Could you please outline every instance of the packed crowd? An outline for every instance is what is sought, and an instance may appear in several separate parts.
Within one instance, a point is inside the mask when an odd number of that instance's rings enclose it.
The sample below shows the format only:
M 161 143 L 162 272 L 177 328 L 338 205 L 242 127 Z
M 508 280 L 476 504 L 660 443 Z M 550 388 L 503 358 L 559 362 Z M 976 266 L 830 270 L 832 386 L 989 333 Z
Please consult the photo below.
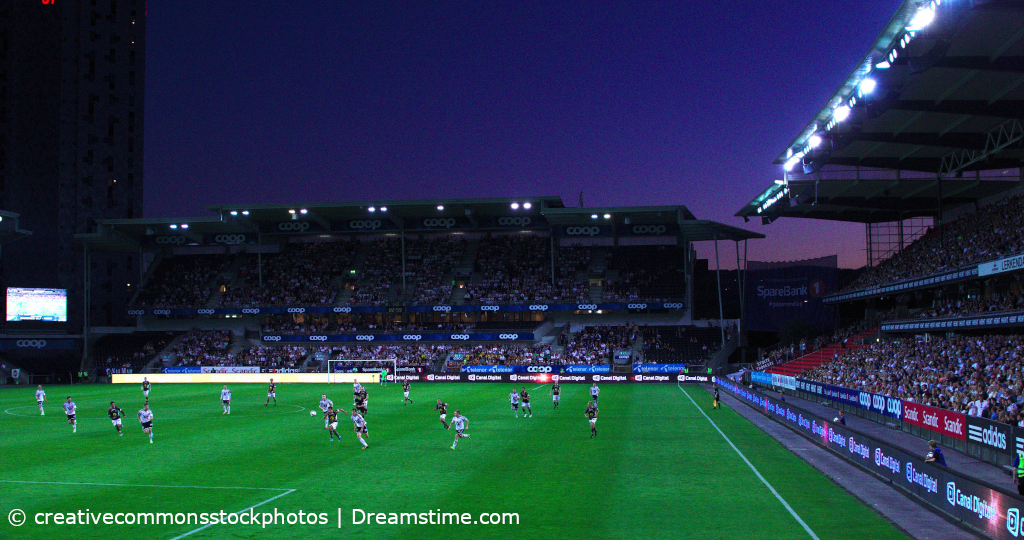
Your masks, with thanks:
M 363 265 L 361 276 L 361 284 L 357 285 L 350 298 L 350 303 L 379 305 L 386 302 L 390 293 L 392 283 L 401 268 L 401 239 L 392 237 L 375 240 L 369 247 L 369 251 Z
M 942 233 L 935 227 L 898 253 L 874 267 L 868 268 L 844 288 L 850 290 L 866 288 L 900 280 L 923 276 L 997 258 L 1024 250 L 1024 200 L 1018 195 L 1000 202 L 983 207 L 978 212 L 962 216 L 944 225 Z
M 180 360 L 179 365 L 184 366 L 206 366 L 215 365 L 228 355 L 231 343 L 231 333 L 226 330 L 192 330 L 185 335 L 173 346 L 172 351 L 176 357 Z
M 247 255 L 239 272 L 238 283 L 224 291 L 220 300 L 220 306 L 239 307 L 273 305 L 327 305 L 335 299 L 338 291 L 332 285 L 332 279 L 350 266 L 358 247 L 358 242 L 321 242 L 323 243 L 294 244 L 281 253 L 261 256 L 262 263 L 253 255 Z M 262 264 L 262 284 L 260 280 L 259 264 Z
M 628 349 L 637 336 L 637 328 L 627 324 L 622 326 L 587 326 L 570 338 L 564 350 L 563 358 L 567 364 L 604 364 L 609 363 L 616 349 Z
M 924 318 L 934 318 L 955 317 L 985 313 L 993 313 L 1024 310 L 1024 295 L 1013 290 L 1008 290 L 1001 293 L 992 293 L 972 298 L 965 297 L 936 300 L 933 306 L 922 310 L 917 316 Z
M 177 256 L 161 262 L 138 295 L 134 303 L 140 306 L 155 307 L 159 308 L 201 306 L 206 304 L 214 291 L 215 281 L 218 275 L 230 266 L 230 258 L 208 255 L 196 256 Z
M 312 334 L 373 333 L 422 332 L 431 332 L 442 333 L 467 331 L 473 328 L 474 324 L 450 323 L 420 323 L 385 321 L 360 322 L 349 320 L 344 321 L 329 317 L 315 318 L 308 318 L 301 322 L 294 321 L 291 316 L 277 315 L 268 317 L 266 323 L 262 326 L 264 333 L 305 335 Z
M 466 246 L 466 241 L 460 237 L 438 237 L 440 238 L 418 240 L 408 245 L 406 267 L 408 272 L 415 277 L 415 287 L 411 300 L 415 304 L 426 305 L 451 303 L 452 283 L 451 274 L 454 268 L 461 262 Z
M 396 360 L 399 366 L 422 365 L 430 365 L 436 360 L 444 360 L 454 347 L 447 344 L 417 344 L 415 345 L 331 345 L 319 347 L 315 350 L 319 356 L 336 360 L 350 359 L 369 360 L 377 359 L 386 360 Z M 341 371 L 347 371 L 357 364 L 342 364 L 334 370 Z M 359 363 L 360 366 L 366 367 L 365 363 Z
M 809 379 L 838 386 L 882 394 L 936 407 L 1024 427 L 1024 363 L 1024 339 L 1017 335 L 986 335 L 924 340 L 909 338 L 878 342 L 864 348 L 848 351 L 835 360 L 817 368 L 806 375 Z
M 554 285 L 551 281 L 550 252 L 549 238 L 527 235 L 507 235 L 482 240 L 477 253 L 475 270 L 481 277 L 480 281 L 468 284 L 465 296 L 466 303 L 500 304 L 504 303 L 517 304 L 533 302 L 576 302 L 589 300 L 589 285 L 584 282 L 576 282 L 574 270 L 571 275 L 557 276 Z M 585 257 L 575 251 L 565 260 L 565 268 L 570 269 L 582 264 Z M 577 250 L 583 248 L 567 248 Z
M 228 355 L 221 359 L 215 366 L 258 366 L 265 370 L 298 370 L 301 366 L 309 352 L 306 347 L 298 346 L 266 346 L 260 345 L 246 348 L 233 356 Z
M 458 346 L 451 352 L 463 354 L 462 359 L 454 358 L 449 363 L 449 368 L 458 365 L 526 365 L 549 364 L 562 364 L 564 359 L 563 355 L 552 350 L 550 346 L 540 343 L 527 345 L 523 344 L 507 344 L 496 343 L 471 346 Z

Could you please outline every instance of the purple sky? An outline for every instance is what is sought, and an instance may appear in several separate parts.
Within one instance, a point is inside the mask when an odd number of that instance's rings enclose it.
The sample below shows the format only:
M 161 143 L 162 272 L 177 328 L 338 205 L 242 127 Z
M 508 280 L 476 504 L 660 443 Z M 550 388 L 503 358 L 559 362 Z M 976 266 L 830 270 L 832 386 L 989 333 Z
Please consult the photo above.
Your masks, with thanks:
M 150 0 L 147 20 L 145 210 L 147 217 L 208 215 L 205 205 L 227 203 L 278 203 L 377 199 L 557 195 L 574 206 L 582 189 L 587 206 L 685 204 L 699 217 L 744 227 L 734 213 L 782 173 L 771 161 L 798 133 L 851 72 L 901 3 L 896 0 L 752 2 L 609 3 L 601 7 L 584 2 L 374 2 L 181 2 Z M 839 253 L 841 266 L 861 266 L 864 261 L 864 226 L 781 219 L 766 227 L 754 222 L 744 225 L 769 237 L 749 244 L 751 260 L 789 260 Z

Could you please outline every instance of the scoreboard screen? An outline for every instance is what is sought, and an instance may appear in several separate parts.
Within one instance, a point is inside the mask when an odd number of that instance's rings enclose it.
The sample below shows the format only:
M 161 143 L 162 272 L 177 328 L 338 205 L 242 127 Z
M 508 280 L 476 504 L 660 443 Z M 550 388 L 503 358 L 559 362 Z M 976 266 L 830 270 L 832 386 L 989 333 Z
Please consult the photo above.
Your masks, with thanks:
M 6 321 L 34 321 L 67 322 L 67 289 L 7 287 L 6 304 Z

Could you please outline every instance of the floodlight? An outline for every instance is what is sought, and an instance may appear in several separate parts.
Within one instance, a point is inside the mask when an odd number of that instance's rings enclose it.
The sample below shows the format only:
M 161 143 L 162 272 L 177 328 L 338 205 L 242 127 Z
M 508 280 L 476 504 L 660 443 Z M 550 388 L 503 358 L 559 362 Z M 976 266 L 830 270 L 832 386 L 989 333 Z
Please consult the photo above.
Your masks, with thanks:
M 842 121 L 849 117 L 851 111 L 849 107 L 845 106 L 840 106 L 833 111 L 833 115 L 836 120 L 841 122 Z
M 918 10 L 906 28 L 909 31 L 916 31 L 922 29 L 930 24 L 934 20 L 935 14 L 935 10 L 929 7 Z
M 528 210 L 532 208 L 532 204 L 530 202 L 526 202 L 524 203 L 523 204 L 523 208 Z
M 611 215 L 606 213 L 603 217 L 605 218 L 603 219 L 610 219 Z
M 515 210 L 519 209 L 519 203 L 515 202 L 511 203 L 511 207 L 514 211 Z
M 296 212 L 297 211 L 293 209 L 289 209 L 288 212 L 290 214 L 295 214 Z
M 242 213 L 242 215 L 247 216 L 249 215 L 249 211 L 247 210 L 243 210 Z
M 442 211 L 444 210 L 444 206 L 442 205 L 438 205 L 437 208 L 438 211 Z
M 183 229 L 188 229 L 188 224 L 182 224 L 180 227 Z
M 300 212 L 302 214 L 307 214 L 308 212 L 308 210 L 306 209 L 301 209 Z
M 592 214 L 591 217 L 591 219 L 597 219 L 598 217 L 598 215 L 596 214 Z
M 808 140 L 808 143 L 811 148 L 816 148 L 820 145 L 822 141 L 821 137 L 816 135 L 812 135 Z
M 376 208 L 372 206 L 368 208 L 368 211 L 371 212 L 371 213 L 376 211 Z
M 235 216 L 237 216 L 239 212 L 234 210 L 230 212 L 230 215 Z
M 388 210 L 386 206 L 383 206 L 380 208 L 381 212 L 386 212 Z
M 864 78 L 859 84 L 859 89 L 862 95 L 867 95 L 873 93 L 878 83 L 874 79 L 868 78 Z
M 177 229 L 178 226 L 175 224 L 171 224 L 170 223 L 169 228 L 173 229 Z

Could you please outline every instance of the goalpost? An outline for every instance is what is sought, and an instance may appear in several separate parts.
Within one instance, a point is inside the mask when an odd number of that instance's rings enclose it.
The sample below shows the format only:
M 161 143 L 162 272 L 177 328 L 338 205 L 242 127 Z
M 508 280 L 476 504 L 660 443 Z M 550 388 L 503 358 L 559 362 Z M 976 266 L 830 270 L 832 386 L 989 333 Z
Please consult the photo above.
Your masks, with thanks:
M 397 377 L 397 359 L 350 359 L 342 358 L 338 359 L 327 359 L 328 380 L 328 384 L 336 383 L 336 376 L 345 373 L 351 373 L 351 371 L 336 371 L 335 365 L 340 364 L 358 364 L 363 363 L 367 364 L 374 363 L 383 364 L 388 368 L 391 375 Z M 374 375 L 375 379 L 371 384 L 376 383 L 380 383 L 380 369 L 369 368 L 362 371 Z

